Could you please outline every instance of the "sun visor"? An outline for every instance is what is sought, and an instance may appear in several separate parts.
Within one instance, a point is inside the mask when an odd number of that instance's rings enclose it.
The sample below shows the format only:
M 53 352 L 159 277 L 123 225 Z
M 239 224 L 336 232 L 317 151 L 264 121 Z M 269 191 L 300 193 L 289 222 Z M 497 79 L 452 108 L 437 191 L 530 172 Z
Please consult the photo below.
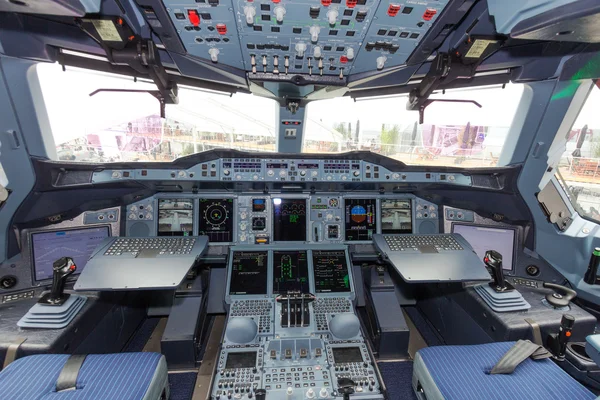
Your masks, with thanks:
M 573 6 L 573 8 L 578 8 L 581 1 L 571 0 L 487 0 L 488 4 L 489 14 L 494 17 L 497 33 L 510 35 L 514 27 L 521 22 L 552 10 L 569 4 L 578 3 L 577 7 Z

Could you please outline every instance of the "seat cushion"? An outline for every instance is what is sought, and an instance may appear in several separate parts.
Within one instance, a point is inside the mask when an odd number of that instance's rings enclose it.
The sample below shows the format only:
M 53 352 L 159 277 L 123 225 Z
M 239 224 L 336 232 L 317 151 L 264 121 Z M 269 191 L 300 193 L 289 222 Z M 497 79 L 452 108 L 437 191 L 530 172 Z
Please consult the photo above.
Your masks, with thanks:
M 160 353 L 129 353 L 88 355 L 81 368 L 76 383 L 77 389 L 68 391 L 56 392 L 55 386 L 59 375 L 69 356 L 65 355 L 37 355 L 25 357 L 17 360 L 12 363 L 0 373 L 0 394 L 1 399 L 20 400 L 132 400 L 159 399 L 166 384 L 168 388 L 166 362 Z
M 557 399 L 564 400 L 595 399 L 596 396 L 571 377 L 550 359 L 538 360 L 527 359 L 517 367 L 511 375 L 489 375 L 490 370 L 514 344 L 514 341 L 468 346 L 441 346 L 425 348 L 417 352 L 414 363 L 413 386 L 418 395 L 417 385 L 421 386 L 428 400 L 443 399 L 474 399 L 478 400 L 497 399 L 538 399 L 542 400 Z

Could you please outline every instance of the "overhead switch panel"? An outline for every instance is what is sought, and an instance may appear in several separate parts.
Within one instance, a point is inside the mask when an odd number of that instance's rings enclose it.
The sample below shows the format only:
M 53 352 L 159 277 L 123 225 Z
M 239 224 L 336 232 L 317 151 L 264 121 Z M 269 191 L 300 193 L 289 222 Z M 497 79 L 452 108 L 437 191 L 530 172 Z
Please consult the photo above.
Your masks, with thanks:
M 221 65 L 225 65 L 246 71 L 250 79 L 262 80 L 275 79 L 291 79 L 296 75 L 302 75 L 316 82 L 322 77 L 343 79 L 352 74 L 380 70 L 403 65 L 428 32 L 450 0 L 408 0 L 391 2 L 375 0 L 208 0 L 162 0 L 188 54 Z

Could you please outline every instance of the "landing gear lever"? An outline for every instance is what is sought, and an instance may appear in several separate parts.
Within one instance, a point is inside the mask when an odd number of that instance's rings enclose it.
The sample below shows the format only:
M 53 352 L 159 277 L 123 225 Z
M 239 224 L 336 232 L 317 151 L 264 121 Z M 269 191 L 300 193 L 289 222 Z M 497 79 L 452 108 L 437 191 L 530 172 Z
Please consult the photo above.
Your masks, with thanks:
M 355 382 L 348 378 L 339 378 L 338 381 L 338 392 L 343 395 L 343 400 L 350 400 L 350 395 L 354 393 L 355 391 Z
M 502 255 L 498 252 L 494 250 L 487 250 L 484 258 L 484 262 L 486 266 L 492 275 L 494 280 L 490 285 L 494 291 L 499 292 L 505 292 L 514 290 L 514 287 L 509 283 L 505 281 L 502 265 Z
M 59 306 L 65 303 L 71 295 L 68 294 L 64 294 L 64 289 L 67 277 L 76 271 L 76 266 L 72 258 L 68 257 L 63 257 L 53 262 L 53 279 L 51 292 L 43 296 L 38 302 L 39 304 Z

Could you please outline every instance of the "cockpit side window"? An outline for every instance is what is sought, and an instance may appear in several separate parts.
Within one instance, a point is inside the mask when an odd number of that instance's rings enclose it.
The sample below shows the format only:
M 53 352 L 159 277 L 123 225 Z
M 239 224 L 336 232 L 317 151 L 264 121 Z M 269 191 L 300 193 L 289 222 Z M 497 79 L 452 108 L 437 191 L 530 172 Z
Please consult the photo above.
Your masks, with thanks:
M 566 147 L 556 172 L 557 177 L 575 209 L 581 216 L 600 222 L 600 89 L 596 84 L 593 88 L 580 112 L 576 121 L 568 134 Z

